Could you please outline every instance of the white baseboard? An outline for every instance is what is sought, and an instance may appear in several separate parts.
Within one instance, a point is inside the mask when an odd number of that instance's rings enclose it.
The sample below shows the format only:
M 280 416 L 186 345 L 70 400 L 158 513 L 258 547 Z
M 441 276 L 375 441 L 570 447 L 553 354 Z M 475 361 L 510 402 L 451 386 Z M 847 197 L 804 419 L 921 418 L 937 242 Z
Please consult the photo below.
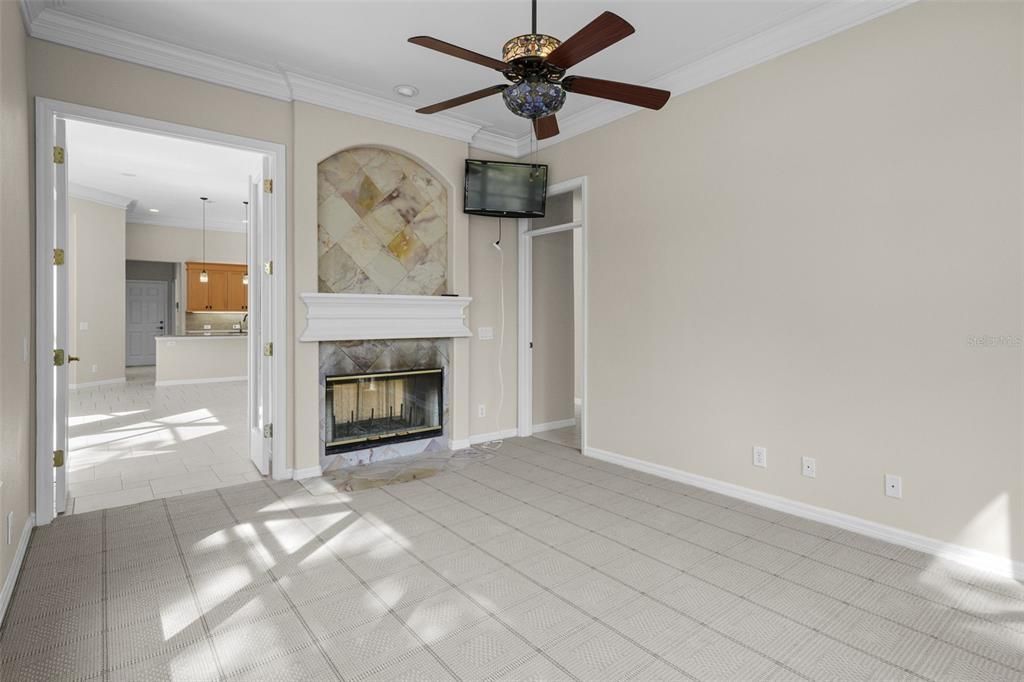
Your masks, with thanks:
M 108 385 L 121 384 L 127 382 L 125 377 L 118 378 L 73 384 L 69 384 L 69 389 L 73 390 L 77 389 Z
M 515 428 L 495 432 L 472 435 L 469 437 L 467 447 L 471 445 L 495 441 L 516 437 L 518 432 Z
M 3 622 L 19 575 L 33 527 L 35 523 L 35 513 L 30 513 L 27 517 L 20 536 L 14 558 L 6 576 L 0 596 L 0 625 Z
M 826 524 L 976 568 L 1020 580 L 1024 579 L 1024 563 L 960 545 L 946 542 L 854 516 L 677 469 L 588 446 L 583 453 L 590 457 L 746 501 L 779 511 Z
M 249 377 L 243 376 L 222 377 L 197 379 L 177 380 L 170 380 L 156 381 L 155 386 L 160 387 L 180 385 L 203 384 L 242 381 L 246 381 Z
M 543 432 L 563 428 L 574 426 L 576 425 L 576 419 L 574 418 L 562 420 L 538 424 L 533 424 L 532 429 L 533 433 Z
M 460 450 L 465 449 L 471 446 L 471 439 L 467 438 L 468 439 L 449 439 L 449 449 L 454 451 L 455 450 Z
M 323 471 L 319 465 L 302 469 L 292 469 L 292 478 L 295 480 L 299 480 L 318 477 L 322 475 Z

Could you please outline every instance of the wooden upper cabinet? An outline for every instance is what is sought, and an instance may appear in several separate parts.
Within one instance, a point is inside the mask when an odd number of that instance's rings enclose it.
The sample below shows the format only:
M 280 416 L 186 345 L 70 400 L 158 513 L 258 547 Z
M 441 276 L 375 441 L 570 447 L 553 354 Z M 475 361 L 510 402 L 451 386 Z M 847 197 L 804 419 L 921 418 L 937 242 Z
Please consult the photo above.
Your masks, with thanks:
M 208 274 L 208 281 L 205 283 L 198 281 L 205 264 L 199 262 L 190 262 L 186 264 L 187 278 L 187 312 L 245 312 L 247 308 L 247 288 L 242 282 L 242 277 L 247 270 L 246 264 L 206 263 L 205 268 Z
M 227 303 L 230 310 L 235 310 L 246 311 L 248 299 L 247 285 L 243 283 L 244 271 L 240 272 L 232 271 L 227 273 Z

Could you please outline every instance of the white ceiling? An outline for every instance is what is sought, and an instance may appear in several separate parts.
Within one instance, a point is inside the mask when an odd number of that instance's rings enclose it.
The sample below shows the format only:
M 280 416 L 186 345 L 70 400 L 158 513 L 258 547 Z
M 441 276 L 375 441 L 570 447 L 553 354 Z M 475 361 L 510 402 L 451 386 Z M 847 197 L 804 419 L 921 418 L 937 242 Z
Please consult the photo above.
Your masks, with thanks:
M 346 0 L 331 2 L 312 0 L 263 0 L 258 2 L 155 0 L 22 0 L 34 36 L 287 99 L 309 101 L 471 141 L 477 146 L 505 153 L 524 153 L 529 145 L 529 123 L 507 112 L 499 95 L 429 117 L 412 114 L 413 109 L 504 81 L 500 75 L 488 69 L 407 43 L 408 37 L 427 34 L 498 58 L 504 40 L 530 30 L 530 0 Z M 658 86 L 678 94 L 908 4 L 912 0 L 861 0 L 857 2 L 816 0 L 539 0 L 538 30 L 564 39 L 605 10 L 616 12 L 634 25 L 638 32 L 572 69 L 570 73 Z M 563 134 L 552 143 L 631 113 L 635 108 L 571 94 L 559 118 Z M 398 84 L 414 84 L 421 92 L 410 100 L 392 92 Z
M 127 206 L 127 221 L 168 225 L 198 229 L 202 227 L 202 206 L 199 197 L 207 195 L 207 228 L 243 232 L 244 201 L 248 200 L 249 178 L 259 175 L 261 160 L 260 154 L 178 138 L 163 136 L 72 120 L 67 123 L 67 154 L 68 178 L 72 195 Z

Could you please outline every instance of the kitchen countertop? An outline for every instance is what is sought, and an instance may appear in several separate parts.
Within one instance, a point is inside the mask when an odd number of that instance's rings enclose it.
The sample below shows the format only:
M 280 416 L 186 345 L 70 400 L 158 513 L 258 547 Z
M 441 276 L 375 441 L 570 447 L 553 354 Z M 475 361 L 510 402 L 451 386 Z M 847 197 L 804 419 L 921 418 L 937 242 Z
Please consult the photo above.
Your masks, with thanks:
M 247 333 L 229 332 L 197 332 L 178 335 L 165 335 L 156 337 L 157 340 L 174 340 L 197 339 L 208 339 L 215 338 L 219 339 L 226 338 L 247 338 Z

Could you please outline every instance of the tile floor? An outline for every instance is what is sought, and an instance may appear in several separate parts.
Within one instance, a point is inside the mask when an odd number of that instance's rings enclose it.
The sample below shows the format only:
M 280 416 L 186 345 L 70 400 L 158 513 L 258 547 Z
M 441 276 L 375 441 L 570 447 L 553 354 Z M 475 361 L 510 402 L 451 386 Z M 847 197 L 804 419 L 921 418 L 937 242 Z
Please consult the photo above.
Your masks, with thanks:
M 70 392 L 67 514 L 85 512 L 258 480 L 260 476 L 247 454 L 246 382 L 156 387 L 154 367 L 127 368 L 127 383 L 78 389 Z
M 1024 586 L 882 542 L 581 456 L 577 451 L 537 439 L 510 439 L 497 451 L 477 450 L 435 464 L 432 476 L 340 493 L 337 484 L 264 481 L 68 517 L 35 531 L 0 639 L 0 677 L 6 682 L 25 680 L 481 680 L 485 679 L 618 680 L 854 679 L 1017 680 L 1024 678 Z
M 543 440 L 579 450 L 580 448 L 580 436 L 578 426 L 571 426 L 553 430 L 535 433 L 535 437 Z

